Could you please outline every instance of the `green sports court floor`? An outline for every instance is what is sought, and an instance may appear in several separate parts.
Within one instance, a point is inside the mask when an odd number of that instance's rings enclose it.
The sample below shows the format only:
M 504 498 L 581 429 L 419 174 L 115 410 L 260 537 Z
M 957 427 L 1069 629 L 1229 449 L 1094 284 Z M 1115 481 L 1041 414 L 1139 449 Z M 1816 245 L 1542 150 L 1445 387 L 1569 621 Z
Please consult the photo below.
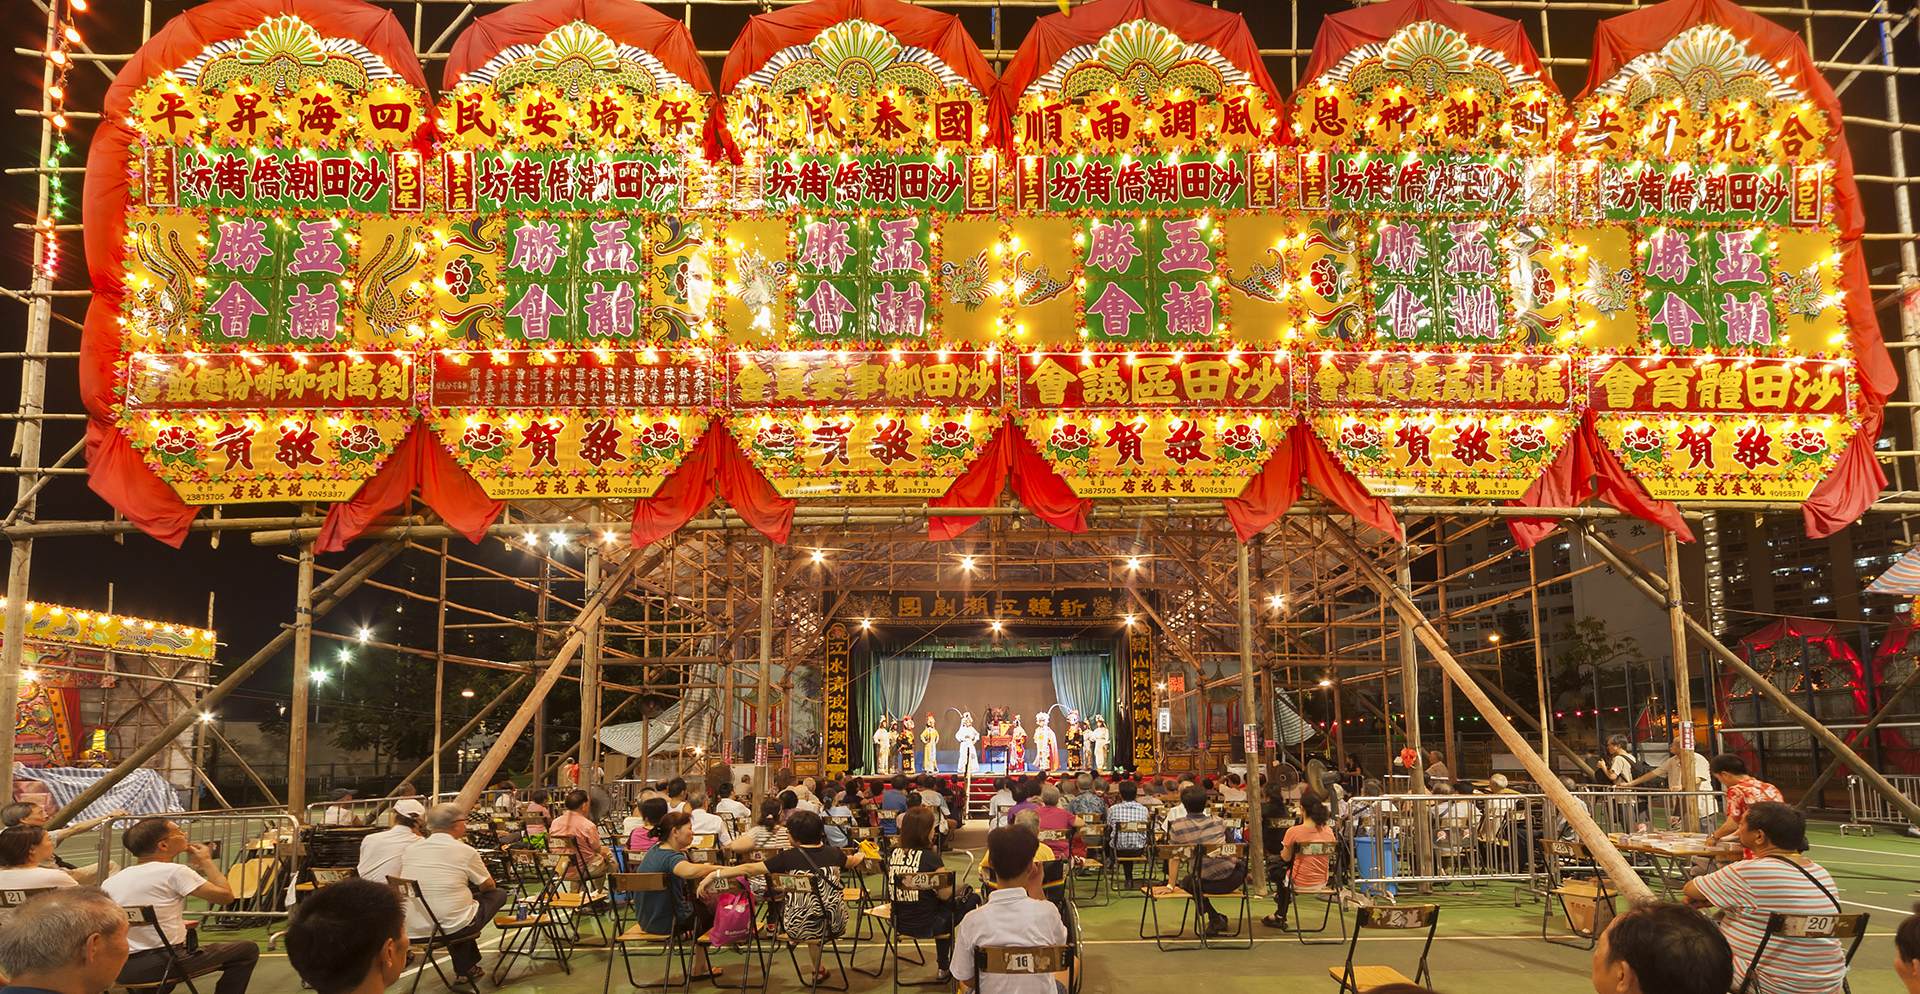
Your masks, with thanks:
M 1259 935 L 1253 949 L 1162 953 L 1136 936 L 1139 899 L 1123 897 L 1102 908 L 1084 908 L 1086 994 L 1112 994 L 1188 990 L 1196 994 L 1290 990 L 1336 992 L 1326 968 L 1344 960 L 1345 946 L 1301 946 L 1293 937 L 1255 926 Z M 1543 942 L 1539 936 L 1540 905 L 1529 903 L 1514 907 L 1514 885 L 1496 884 L 1471 889 L 1456 884 L 1437 891 L 1433 900 L 1444 908 L 1431 960 L 1434 987 L 1443 994 L 1580 994 L 1589 990 L 1590 953 Z M 1870 912 L 1869 932 L 1854 961 L 1851 983 L 1854 994 L 1898 994 L 1902 989 L 1892 970 L 1892 929 L 1920 897 L 1920 841 L 1882 832 L 1872 837 L 1842 836 L 1832 824 L 1810 827 L 1815 846 L 1810 855 L 1833 873 L 1849 911 Z M 606 976 L 605 953 L 583 949 L 568 976 L 554 964 L 518 965 L 505 990 L 516 992 L 599 992 Z M 1360 962 L 1392 965 L 1410 974 L 1419 949 L 1418 939 L 1370 938 L 1362 943 Z M 281 949 L 266 951 L 250 989 L 255 992 L 292 992 L 300 989 Z M 784 955 L 775 964 L 772 991 L 803 991 Z M 853 991 L 888 990 L 888 983 L 854 975 Z M 444 994 L 438 979 L 429 971 L 419 987 L 425 993 Z M 491 968 L 498 935 L 490 933 L 483 945 Z M 871 967 L 879 953 L 863 944 L 859 962 Z M 718 958 L 735 977 L 739 960 L 731 955 Z M 616 968 L 615 992 L 628 992 L 623 973 Z M 1255 918 L 1272 909 L 1269 903 L 1255 906 Z M 405 991 L 413 981 L 409 974 L 395 988 Z M 710 984 L 696 983 L 694 991 L 712 991 Z

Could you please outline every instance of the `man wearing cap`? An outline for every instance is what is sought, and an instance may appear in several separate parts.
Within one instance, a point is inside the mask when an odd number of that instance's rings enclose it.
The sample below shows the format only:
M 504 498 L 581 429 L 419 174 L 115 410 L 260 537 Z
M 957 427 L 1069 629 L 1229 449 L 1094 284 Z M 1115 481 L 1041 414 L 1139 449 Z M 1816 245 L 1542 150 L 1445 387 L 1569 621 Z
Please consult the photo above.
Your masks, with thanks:
M 420 840 L 419 823 L 426 810 L 421 802 L 411 797 L 397 801 L 392 810 L 393 825 L 388 830 L 366 836 L 361 843 L 357 874 L 362 879 L 385 883 L 389 874 L 397 870 L 407 849 Z
M 320 823 L 329 826 L 354 826 L 360 822 L 349 806 L 355 795 L 351 789 L 340 788 L 332 791 L 329 798 L 331 803 L 321 812 Z

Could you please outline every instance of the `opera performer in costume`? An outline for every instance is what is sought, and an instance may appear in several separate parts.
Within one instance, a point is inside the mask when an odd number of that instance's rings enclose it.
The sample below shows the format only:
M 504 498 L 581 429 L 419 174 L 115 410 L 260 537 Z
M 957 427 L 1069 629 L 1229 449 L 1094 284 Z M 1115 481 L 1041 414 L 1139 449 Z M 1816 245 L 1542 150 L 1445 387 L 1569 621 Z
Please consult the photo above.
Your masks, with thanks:
M 956 740 L 959 747 L 958 772 L 964 775 L 975 773 L 978 763 L 977 748 L 976 744 L 980 737 L 979 732 L 974 728 L 972 712 L 963 712 L 956 734 Z
M 1008 757 L 1006 767 L 1008 771 L 1026 772 L 1026 749 L 1027 733 L 1022 723 L 1022 719 L 1016 716 L 1008 733 L 1009 740 Z
M 938 773 L 937 753 L 940 736 L 934 713 L 930 712 L 926 716 L 924 726 L 920 734 L 920 740 L 922 747 L 922 771 L 926 773 Z
M 891 716 L 883 715 L 874 734 L 876 773 L 887 774 L 892 772 L 892 754 L 895 738 L 892 728 Z
M 1103 715 L 1094 715 L 1092 727 L 1087 730 L 1085 737 L 1091 769 L 1097 772 L 1104 772 L 1108 766 L 1111 735 Z
M 900 756 L 900 773 L 910 776 L 915 773 L 916 746 L 915 741 L 915 724 L 910 714 L 902 716 L 897 727 L 897 739 Z
M 1050 772 L 1060 770 L 1058 742 L 1057 736 L 1050 725 L 1050 715 L 1047 711 L 1036 714 L 1036 726 L 1033 733 L 1035 763 L 1039 770 Z
M 1080 714 L 1077 710 L 1070 710 L 1068 714 L 1068 726 L 1064 736 L 1064 767 L 1069 770 L 1089 769 L 1085 752 L 1084 731 Z

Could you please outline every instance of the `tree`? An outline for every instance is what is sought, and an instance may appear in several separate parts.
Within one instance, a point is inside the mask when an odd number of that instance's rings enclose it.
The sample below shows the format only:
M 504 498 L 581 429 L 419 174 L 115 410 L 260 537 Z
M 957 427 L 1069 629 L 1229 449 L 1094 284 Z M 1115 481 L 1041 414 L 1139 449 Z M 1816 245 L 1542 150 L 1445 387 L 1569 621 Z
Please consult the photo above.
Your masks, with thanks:
M 1556 707 L 1588 707 L 1594 704 L 1594 682 L 1596 676 L 1619 672 L 1629 666 L 1647 666 L 1647 661 L 1633 636 L 1614 636 L 1602 619 L 1583 615 L 1570 626 L 1562 648 L 1553 658 L 1553 681 Z

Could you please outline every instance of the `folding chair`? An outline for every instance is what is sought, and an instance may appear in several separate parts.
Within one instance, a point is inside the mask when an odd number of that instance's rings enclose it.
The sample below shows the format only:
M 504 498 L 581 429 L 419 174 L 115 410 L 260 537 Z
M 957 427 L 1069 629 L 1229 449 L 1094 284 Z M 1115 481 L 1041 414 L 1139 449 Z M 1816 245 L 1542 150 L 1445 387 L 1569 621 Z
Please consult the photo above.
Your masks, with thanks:
M 785 945 L 798 979 L 810 990 L 846 991 L 850 988 L 846 962 L 857 955 L 859 939 L 855 936 L 852 948 L 844 958 L 838 945 L 839 935 L 817 940 L 796 939 L 785 931 L 784 919 L 773 919 L 775 909 L 783 909 L 787 901 L 797 901 L 810 905 L 823 896 L 823 889 L 834 885 L 809 873 L 795 872 L 770 875 L 770 892 L 774 897 L 774 907 L 769 909 L 769 925 L 773 928 L 776 940 Z M 797 946 L 817 941 L 831 951 L 840 977 L 839 987 L 816 983 L 811 974 L 803 971 L 797 959 Z M 845 889 L 841 894 L 845 903 Z
M 1152 835 L 1150 823 L 1144 821 L 1110 822 L 1108 828 L 1112 838 L 1116 839 L 1123 834 L 1138 838 L 1143 842 L 1137 856 L 1121 855 L 1117 843 L 1110 845 L 1108 889 L 1116 894 L 1128 867 L 1137 869 L 1142 882 L 1150 875 L 1153 862 Z M 1135 889 L 1136 893 L 1145 894 L 1144 890 Z
M 430 934 L 425 937 L 409 937 L 410 953 L 417 950 L 423 953 L 427 966 L 431 966 L 447 988 L 452 989 L 470 982 L 464 978 L 451 977 L 441 966 L 434 954 L 437 949 L 448 949 L 450 945 L 449 935 L 438 920 L 437 916 L 427 903 L 417 881 L 389 874 L 386 881 L 400 898 L 403 904 L 417 903 L 424 912 L 431 926 Z M 410 991 L 417 991 L 424 970 L 416 969 Z M 472 983 L 472 988 L 477 992 L 478 984 Z M 452 965 L 449 952 L 448 968 Z
M 1088 819 L 1078 833 L 1086 852 L 1086 860 L 1096 868 L 1091 884 L 1092 892 L 1087 901 L 1088 906 L 1105 907 L 1111 900 L 1111 889 L 1107 876 L 1107 831 L 1105 823 L 1098 819 Z M 1080 900 L 1077 886 L 1070 886 L 1069 897 L 1076 902 Z M 1070 874 L 1070 880 L 1077 880 L 1080 875 L 1077 869 Z
M 223 967 L 217 964 L 203 967 L 196 971 L 189 971 L 181 967 L 181 952 L 161 928 L 153 905 L 122 907 L 130 928 L 149 927 L 157 938 L 167 958 L 167 966 L 158 980 L 131 984 L 116 982 L 111 986 L 129 991 L 152 990 L 164 993 L 183 982 L 190 994 L 199 994 L 193 982 L 194 977 L 219 972 Z
M 1205 858 L 1237 858 L 1245 862 L 1246 845 L 1237 843 L 1203 843 L 1192 846 L 1188 854 L 1178 886 L 1147 886 L 1137 935 L 1141 939 L 1152 938 L 1160 951 L 1188 951 L 1215 947 L 1214 936 L 1210 935 L 1201 908 L 1202 896 L 1209 903 L 1220 900 L 1240 902 L 1234 930 L 1224 938 L 1240 939 L 1244 933 L 1246 946 L 1232 945 L 1221 948 L 1253 948 L 1250 892 L 1244 883 L 1233 891 L 1222 893 L 1202 893 L 1201 868 Z M 1179 926 L 1172 932 L 1165 932 L 1159 920 L 1158 907 L 1164 901 L 1178 901 L 1183 904 Z M 1166 940 L 1178 938 L 1184 934 L 1189 916 L 1193 921 L 1198 944 L 1169 945 Z M 1147 933 L 1147 919 L 1152 917 L 1153 933 Z
M 1547 863 L 1550 886 L 1542 906 L 1541 935 L 1545 941 L 1590 950 L 1597 944 L 1597 939 L 1616 912 L 1615 895 L 1608 888 L 1606 876 L 1597 870 L 1586 847 L 1581 842 L 1542 839 L 1541 844 Z M 1549 935 L 1553 907 L 1557 900 L 1570 934 Z M 1563 875 L 1564 869 L 1585 868 L 1593 871 L 1591 878 L 1576 878 Z
M 8 911 L 18 907 L 37 896 L 59 888 L 48 887 L 44 888 L 16 889 L 0 889 L 0 911 Z
M 887 902 L 866 912 L 880 923 L 885 942 L 881 970 L 891 961 L 892 990 L 897 993 L 901 986 L 939 986 L 942 982 L 936 977 L 915 981 L 900 981 L 901 954 L 899 941 L 902 937 L 893 920 L 892 909 L 894 903 L 917 900 L 922 892 L 954 888 L 956 874 L 950 869 L 930 871 L 889 874 L 886 883 Z M 927 957 L 919 942 L 923 938 L 936 940 L 951 937 L 951 930 L 937 936 L 904 936 L 913 942 L 917 959 L 905 961 L 917 966 L 927 966 Z M 877 977 L 879 972 L 868 974 Z
M 1869 914 L 1794 915 L 1775 913 L 1770 915 L 1763 934 L 1734 994 L 1746 994 L 1752 984 L 1754 973 L 1773 937 L 1852 940 L 1846 944 L 1844 958 L 1849 974 L 1851 961 L 1865 935 Z M 1850 984 L 1843 978 L 1843 993 L 1850 994 Z
M 1340 897 L 1341 891 L 1337 842 L 1304 842 L 1295 845 L 1295 860 L 1305 856 L 1325 857 L 1328 862 L 1328 876 L 1326 882 L 1316 887 L 1305 887 L 1295 884 L 1289 888 L 1289 919 L 1292 925 L 1289 929 L 1303 945 L 1343 944 L 1347 941 L 1346 923 Z M 1300 913 L 1302 896 L 1318 897 L 1323 903 L 1323 915 L 1321 923 L 1314 929 L 1305 929 L 1304 918 Z M 1336 940 L 1331 938 L 1309 939 L 1307 935 L 1327 932 L 1329 919 L 1338 916 L 1341 936 Z
M 762 943 L 762 934 L 776 927 L 774 920 L 765 914 L 772 902 L 753 899 L 746 878 L 731 878 L 720 882 L 708 892 L 716 899 L 721 895 L 736 893 L 747 895 L 753 912 L 757 919 L 747 940 L 728 947 L 715 946 L 712 932 L 694 937 L 694 945 L 707 947 L 709 963 L 722 952 L 739 952 L 741 957 L 740 981 L 736 984 L 711 981 L 716 989 L 726 991 L 745 991 L 756 986 L 764 992 L 769 985 L 771 953 Z M 753 984 L 751 964 L 758 961 L 760 972 L 759 984 Z
M 638 894 L 668 892 L 672 886 L 667 874 L 658 872 L 639 873 L 617 873 L 610 876 L 610 892 L 620 898 L 611 902 L 614 926 L 612 942 L 627 973 L 629 984 L 639 990 L 658 989 L 664 991 L 674 986 L 671 973 L 675 956 L 679 958 L 682 974 L 679 986 L 684 990 L 690 989 L 691 943 L 677 929 L 669 934 L 651 933 L 638 924 Z M 657 983 L 642 983 L 634 976 L 630 948 L 634 945 L 656 948 L 658 952 L 641 954 L 650 957 L 661 957 L 665 960 L 661 980 Z M 604 990 L 611 991 L 615 956 L 609 954 Z M 633 911 L 631 919 L 623 911 Z
M 1428 957 L 1437 928 L 1439 905 L 1426 904 L 1383 907 L 1364 907 L 1358 908 L 1344 966 L 1329 966 L 1329 972 L 1341 990 L 1362 994 L 1382 986 L 1396 984 L 1431 985 Z M 1367 930 L 1416 930 L 1423 928 L 1428 931 L 1412 979 L 1390 966 L 1356 965 L 1354 959 L 1362 934 Z
M 560 894 L 560 885 L 552 864 L 538 850 L 516 849 L 510 851 L 518 897 L 510 908 L 495 915 L 494 924 L 502 933 L 501 945 L 492 975 L 495 986 L 503 986 L 514 958 L 525 956 L 529 961 L 550 960 L 558 962 L 566 973 L 570 974 L 571 939 L 568 922 L 563 922 L 552 901 Z M 553 952 L 551 956 L 540 956 L 539 947 L 542 938 L 547 941 Z
M 1047 976 L 1056 977 L 1069 971 L 1070 946 L 981 946 L 974 951 L 975 989 L 985 989 L 984 979 L 988 976 L 1015 976 L 1024 977 Z

